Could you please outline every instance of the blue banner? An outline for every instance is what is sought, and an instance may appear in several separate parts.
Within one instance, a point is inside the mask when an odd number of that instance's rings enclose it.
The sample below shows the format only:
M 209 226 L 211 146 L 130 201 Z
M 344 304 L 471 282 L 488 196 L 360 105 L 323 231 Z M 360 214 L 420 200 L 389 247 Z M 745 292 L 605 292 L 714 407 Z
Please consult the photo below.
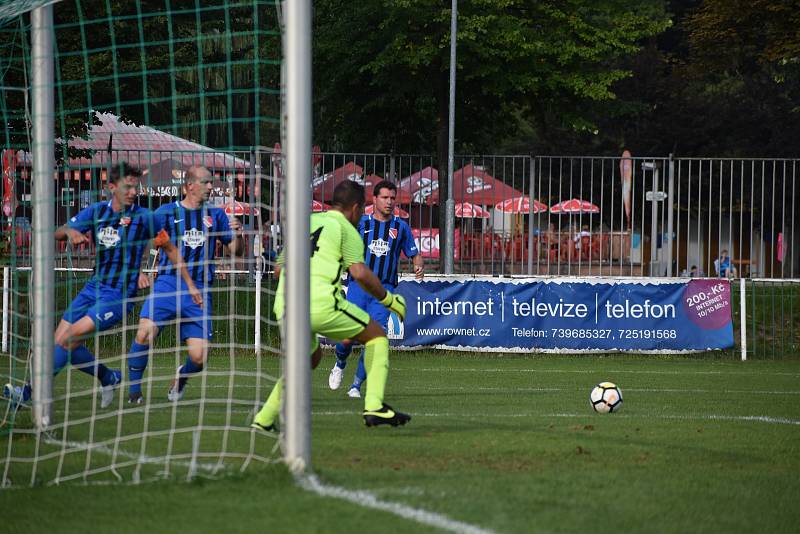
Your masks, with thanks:
M 408 310 L 404 324 L 392 315 L 388 329 L 391 344 L 396 347 L 434 347 L 467 350 L 488 350 L 526 352 L 579 352 L 592 351 L 679 352 L 729 348 L 734 345 L 731 315 L 731 294 L 729 281 L 720 279 L 670 281 L 587 279 L 580 280 L 496 279 L 443 281 L 401 281 L 398 290 L 406 299 Z

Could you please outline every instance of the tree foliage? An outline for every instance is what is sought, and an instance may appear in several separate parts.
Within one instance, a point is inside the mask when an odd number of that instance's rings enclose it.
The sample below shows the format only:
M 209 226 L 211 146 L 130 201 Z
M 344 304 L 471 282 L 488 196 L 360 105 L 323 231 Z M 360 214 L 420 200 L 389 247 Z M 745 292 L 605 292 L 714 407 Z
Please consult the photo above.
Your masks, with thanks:
M 161 0 L 68 0 L 54 5 L 56 55 L 56 131 L 61 139 L 86 136 L 87 127 L 97 122 L 94 111 L 110 111 L 128 121 L 151 126 L 209 146 L 221 148 L 245 147 L 273 142 L 278 136 L 279 105 L 280 35 L 274 3 L 264 0 L 227 6 L 216 2 L 165 2 Z M 2 81 L 5 86 L 25 87 L 30 81 L 20 63 L 29 61 L 29 18 L 25 16 L 15 21 L 16 26 L 4 28 L 5 33 L 24 36 L 19 55 L 7 61 L 16 67 L 2 71 Z M 22 93 L 10 93 L 6 116 L 11 138 L 7 141 L 10 146 L 26 147 L 28 135 Z M 63 156 L 63 146 L 56 153 Z
M 618 154 L 627 147 L 636 155 L 797 156 L 800 145 L 800 14 L 796 0 L 462 0 L 459 4 L 457 41 L 456 150 L 461 153 L 545 153 Z M 62 138 L 84 135 L 93 110 L 109 110 L 139 124 L 147 124 L 213 147 L 241 147 L 278 141 L 280 39 L 274 1 L 239 2 L 223 17 L 216 1 L 112 0 L 66 0 L 55 5 L 58 54 L 57 132 Z M 314 139 L 326 150 L 436 153 L 443 163 L 447 139 L 451 0 L 314 0 Z M 0 28 L 0 73 L 3 87 L 23 87 L 29 82 L 21 61 L 30 59 L 26 17 Z M 28 134 L 23 92 L 4 90 L 2 105 L 7 146 L 25 146 Z
M 581 104 L 586 103 L 614 100 L 613 83 L 632 75 L 618 60 L 637 52 L 641 40 L 661 32 L 670 24 L 661 1 L 572 0 L 564 1 L 503 0 L 477 0 L 459 3 L 457 43 L 457 142 L 461 150 L 485 150 L 497 147 L 527 120 L 542 137 L 552 128 L 565 126 L 579 132 L 593 127 Z M 340 0 L 317 1 L 314 30 L 316 95 L 316 136 L 328 146 L 338 148 L 357 146 L 365 150 L 428 151 L 446 141 L 450 39 L 450 1 L 438 0 L 385 0 L 354 5 Z

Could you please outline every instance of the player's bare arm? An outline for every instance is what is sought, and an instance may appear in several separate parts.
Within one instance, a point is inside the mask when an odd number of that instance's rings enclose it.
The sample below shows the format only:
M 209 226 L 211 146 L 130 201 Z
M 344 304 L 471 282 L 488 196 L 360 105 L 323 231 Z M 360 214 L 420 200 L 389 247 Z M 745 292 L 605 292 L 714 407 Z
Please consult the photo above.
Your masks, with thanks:
M 89 238 L 84 234 L 66 225 L 63 225 L 55 230 L 54 236 L 57 241 L 69 240 L 72 245 L 79 245 L 88 242 Z
M 419 280 L 423 279 L 424 275 L 424 261 L 421 254 L 416 254 L 412 259 L 414 274 L 416 279 Z
M 229 250 L 233 255 L 240 256 L 244 255 L 244 248 L 242 232 L 242 225 L 238 218 L 234 217 L 229 217 L 229 224 L 231 229 L 234 233 L 234 238 L 228 245 Z

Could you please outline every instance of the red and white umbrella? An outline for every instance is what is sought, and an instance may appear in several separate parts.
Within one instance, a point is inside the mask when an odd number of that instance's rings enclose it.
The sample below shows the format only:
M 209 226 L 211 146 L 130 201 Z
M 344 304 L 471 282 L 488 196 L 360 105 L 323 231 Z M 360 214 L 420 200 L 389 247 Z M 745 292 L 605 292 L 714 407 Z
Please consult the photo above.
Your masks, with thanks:
M 563 201 L 550 207 L 550 212 L 557 214 L 561 213 L 568 214 L 599 213 L 600 211 L 599 207 L 587 201 L 574 198 L 572 199 Z
M 410 217 L 409 213 L 397 206 L 395 206 L 393 212 L 393 216 L 400 218 L 408 218 Z M 373 214 L 374 210 L 374 203 L 366 206 L 364 210 L 364 214 L 369 215 Z
M 489 218 L 489 212 L 480 206 L 467 202 L 455 203 L 455 216 L 462 218 Z
M 531 213 L 531 202 L 529 196 L 525 195 L 525 196 L 510 198 L 496 204 L 494 209 L 506 213 L 520 213 L 524 214 Z M 533 199 L 532 213 L 538 213 L 548 211 L 547 205 L 535 199 Z
M 312 200 L 311 208 L 313 213 L 322 212 L 326 211 L 330 209 L 329 205 L 322 202 L 316 200 Z
M 223 209 L 226 214 L 235 216 L 248 215 L 251 213 L 250 205 L 247 203 L 236 201 L 226 203 L 223 207 Z
M 323 175 L 312 178 L 312 197 L 318 200 L 329 200 L 333 198 L 333 191 L 338 184 L 346 180 L 354 181 L 362 185 L 367 188 L 373 184 L 369 181 L 364 179 L 362 167 L 351 161 Z

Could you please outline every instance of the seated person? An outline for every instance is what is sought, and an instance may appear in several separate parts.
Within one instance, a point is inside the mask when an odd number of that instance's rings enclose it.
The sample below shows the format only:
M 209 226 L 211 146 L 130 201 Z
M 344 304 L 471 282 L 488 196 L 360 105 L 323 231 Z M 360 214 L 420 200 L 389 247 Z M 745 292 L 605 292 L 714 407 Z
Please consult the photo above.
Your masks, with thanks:
M 714 263 L 716 274 L 721 277 L 737 277 L 737 272 L 735 267 L 732 263 L 731 259 L 728 253 L 727 249 L 723 249 L 720 254 L 720 256 Z
M 583 238 L 590 238 L 592 234 L 589 230 L 588 225 L 583 225 L 579 231 L 575 227 L 575 233 L 573 239 L 575 245 L 575 249 L 580 252 Z
M 689 277 L 693 278 L 698 277 L 704 277 L 705 275 L 702 270 L 697 267 L 696 265 L 692 265 L 691 268 L 687 269 L 681 272 L 680 277 Z

